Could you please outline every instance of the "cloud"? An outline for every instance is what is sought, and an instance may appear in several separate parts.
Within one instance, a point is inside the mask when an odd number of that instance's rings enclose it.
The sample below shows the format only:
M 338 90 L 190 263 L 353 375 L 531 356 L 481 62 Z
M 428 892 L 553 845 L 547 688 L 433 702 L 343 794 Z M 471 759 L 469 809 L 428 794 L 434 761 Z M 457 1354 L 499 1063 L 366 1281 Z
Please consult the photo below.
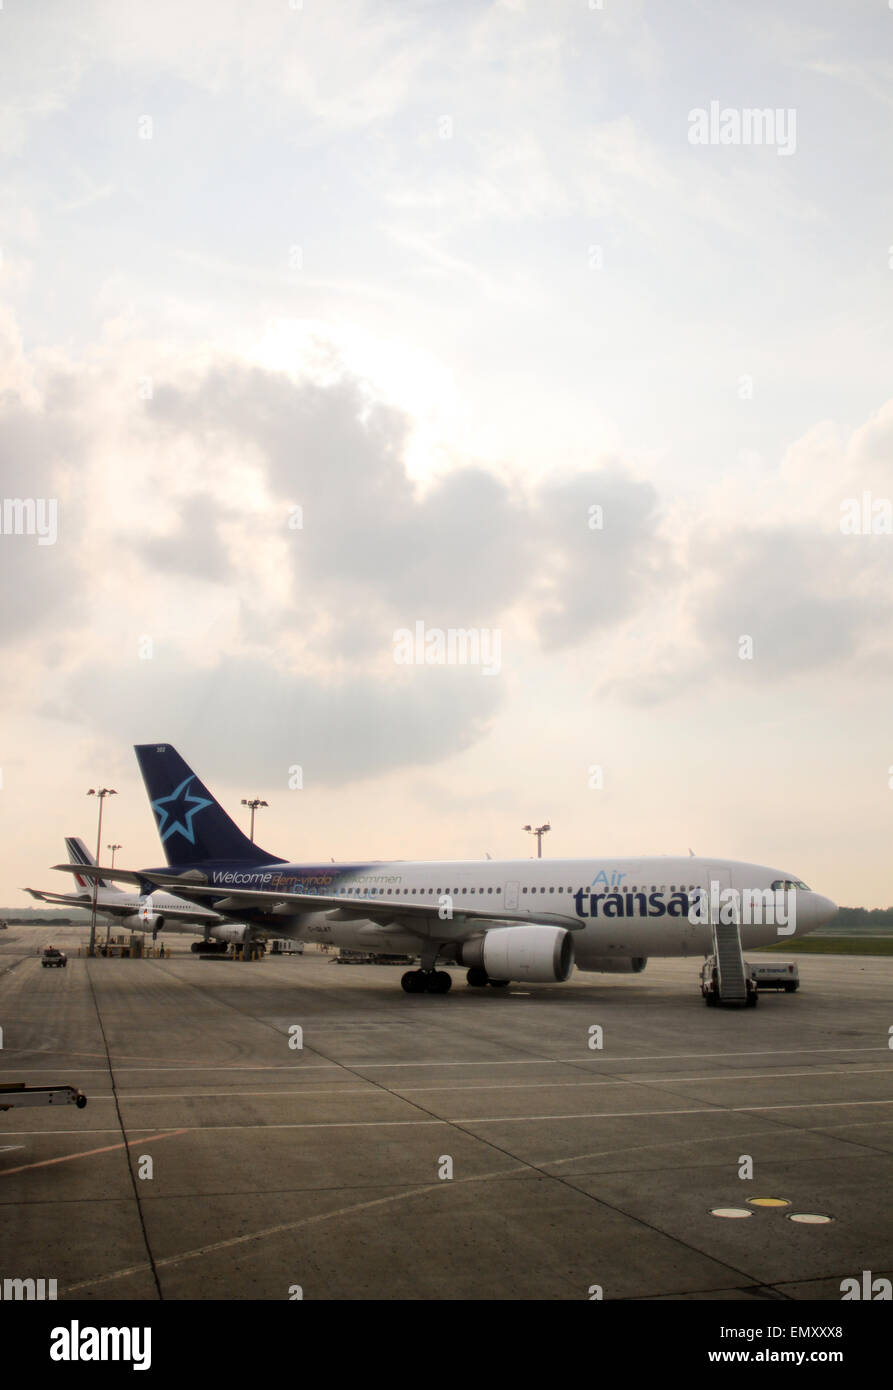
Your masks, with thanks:
M 56 412 L 33 408 L 9 390 L 0 399 L 0 583 L 4 595 L 0 610 L 0 642 L 28 642 L 33 638 L 42 639 L 48 625 L 62 627 L 77 619 L 77 589 L 81 582 L 78 538 L 84 513 L 78 485 L 83 465 L 82 442 L 73 423 Z M 40 529 L 47 543 L 41 544 Z
M 656 536 L 659 508 L 653 485 L 634 480 L 619 462 L 568 479 L 551 481 L 524 494 L 482 466 L 458 466 L 423 489 L 409 477 L 404 460 L 413 422 L 401 412 L 375 399 L 359 381 L 347 375 L 326 387 L 236 363 L 221 365 L 190 386 L 161 385 L 146 413 L 167 438 L 186 436 L 206 451 L 210 464 L 217 449 L 247 448 L 260 465 L 272 505 L 284 522 L 290 505 L 303 507 L 303 526 L 292 535 L 290 552 L 296 597 L 302 610 L 327 611 L 333 646 L 343 641 L 346 626 L 368 652 L 389 639 L 389 629 L 422 620 L 438 626 L 491 626 L 513 608 L 543 608 L 536 624 L 545 648 L 566 646 L 627 617 L 665 559 L 665 548 Z M 589 528 L 591 504 L 603 507 L 604 529 Z
M 360 673 L 331 681 L 277 668 L 274 661 L 242 656 L 225 657 L 209 669 L 195 670 L 186 651 L 168 651 L 151 660 L 84 665 L 47 697 L 41 712 L 46 716 L 104 730 L 107 737 L 127 742 L 172 741 L 197 766 L 209 768 L 208 776 L 257 779 L 265 786 L 288 786 L 289 768 L 301 765 L 305 785 L 339 785 L 417 765 L 433 764 L 464 750 L 486 733 L 504 697 L 504 684 L 472 667 L 420 667 L 385 680 L 371 680 Z
M 230 576 L 226 549 L 218 533 L 217 522 L 227 514 L 206 495 L 201 496 L 194 494 L 179 503 L 176 529 L 171 533 L 146 540 L 136 539 L 135 543 L 139 548 L 148 567 L 162 572 L 186 574 L 207 582 L 223 582 Z
M 887 537 L 842 537 L 829 510 L 829 488 L 879 475 L 893 412 L 885 406 L 842 451 L 824 430 L 810 430 L 788 453 L 778 476 L 788 515 L 801 499 L 801 515 L 785 525 L 756 504 L 734 524 L 735 498 L 721 485 L 703 495 L 699 512 L 666 511 L 656 483 L 634 475 L 621 459 L 524 485 L 511 472 L 465 462 L 421 483 L 407 471 L 414 420 L 333 359 L 319 381 L 219 357 L 198 371 L 170 365 L 144 404 L 113 373 L 54 372 L 38 409 L 9 396 L 0 411 L 7 491 L 68 489 L 79 524 L 67 527 L 65 555 L 0 551 L 13 590 L 26 575 L 20 601 L 0 618 L 0 638 L 60 625 L 72 645 L 90 651 L 58 669 L 47 713 L 134 740 L 190 734 L 207 750 L 238 726 L 250 766 L 282 767 L 289 738 L 312 751 L 319 780 L 336 782 L 451 757 L 483 736 L 512 685 L 538 657 L 522 634 L 532 635 L 541 653 L 598 659 L 597 691 L 640 702 L 668 700 L 691 684 L 741 678 L 738 638 L 754 638 L 753 678 L 778 682 L 847 665 L 884 669 L 878 638 L 889 619 Z M 396 671 L 393 633 L 421 621 L 429 627 L 504 630 L 502 664 L 508 680 L 469 668 Z M 136 636 L 153 635 L 156 656 L 140 663 Z M 821 493 L 804 487 L 816 458 L 821 464 Z M 111 475 L 109 468 L 123 456 L 129 466 Z M 299 506 L 303 524 L 288 524 Z
M 598 630 L 614 627 L 630 617 L 646 597 L 660 574 L 666 573 L 669 561 L 666 544 L 658 534 L 659 510 L 657 492 L 650 482 L 636 480 L 617 463 L 601 471 L 594 470 L 540 488 L 533 516 L 533 528 L 538 535 L 543 561 L 540 572 L 547 598 L 535 621 L 542 645 L 547 650 L 575 645 Z
M 31 557 L 25 606 L 8 613 L 7 637 L 21 634 L 23 613 L 35 629 L 61 623 L 69 645 L 41 714 L 119 739 L 193 739 L 204 752 L 242 742 L 245 768 L 280 769 L 290 761 L 307 761 L 318 780 L 338 782 L 452 757 L 485 734 L 520 668 L 518 641 L 502 641 L 502 675 L 483 676 L 477 666 L 396 668 L 394 631 L 414 627 L 505 629 L 511 639 L 527 623 L 548 651 L 571 647 L 623 622 L 642 600 L 666 556 L 656 533 L 660 509 L 653 486 L 633 479 L 620 463 L 527 489 L 477 463 L 456 467 L 422 485 L 406 471 L 413 421 L 344 369 L 324 384 L 223 359 L 197 374 L 171 370 L 146 403 L 137 402 L 129 360 L 115 373 L 56 372 L 37 411 L 12 401 L 0 418 L 9 456 L 21 459 L 30 482 L 48 488 L 63 462 L 80 509 L 57 565 Z M 596 501 L 604 510 L 604 531 L 589 531 L 589 507 Z M 153 657 L 140 660 L 142 635 L 153 638 Z M 303 511 L 301 528 L 287 524 L 297 506 Z
M 693 605 L 694 624 L 712 667 L 728 672 L 741 664 L 738 654 L 739 637 L 749 635 L 754 643 L 753 670 L 763 680 L 777 681 L 791 675 L 841 669 L 868 651 L 880 633 L 888 630 L 893 608 L 889 595 L 889 568 L 882 544 L 888 537 L 847 537 L 817 534 L 789 526 L 725 535 L 720 542 L 707 542 L 698 560 L 712 572 L 707 590 Z M 876 562 L 881 561 L 881 573 L 875 573 Z

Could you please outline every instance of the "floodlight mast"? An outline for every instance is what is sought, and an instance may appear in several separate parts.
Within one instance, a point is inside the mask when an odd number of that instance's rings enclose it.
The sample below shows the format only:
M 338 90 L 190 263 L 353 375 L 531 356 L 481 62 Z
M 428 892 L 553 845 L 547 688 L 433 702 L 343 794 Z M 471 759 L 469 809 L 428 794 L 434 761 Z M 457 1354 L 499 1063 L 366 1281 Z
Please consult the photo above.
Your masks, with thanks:
M 99 806 L 96 851 L 96 867 L 99 868 L 101 848 L 101 834 L 103 807 L 104 799 L 108 796 L 117 794 L 115 790 L 103 787 L 98 789 L 92 788 L 88 790 L 87 795 L 97 797 Z M 98 872 L 93 881 L 93 887 L 91 911 L 91 927 L 88 954 L 91 958 L 96 955 L 95 946 L 97 902 L 98 894 Z
M 258 808 L 268 807 L 268 803 L 264 800 L 257 798 L 247 799 L 243 798 L 240 803 L 247 806 L 251 809 L 250 830 L 249 838 L 253 844 L 254 839 L 254 831 L 255 813 Z
M 551 830 L 551 823 L 545 823 L 537 828 L 530 825 L 526 825 L 522 828 L 527 832 L 535 835 L 537 839 L 537 858 L 542 858 L 542 839 L 543 835 Z

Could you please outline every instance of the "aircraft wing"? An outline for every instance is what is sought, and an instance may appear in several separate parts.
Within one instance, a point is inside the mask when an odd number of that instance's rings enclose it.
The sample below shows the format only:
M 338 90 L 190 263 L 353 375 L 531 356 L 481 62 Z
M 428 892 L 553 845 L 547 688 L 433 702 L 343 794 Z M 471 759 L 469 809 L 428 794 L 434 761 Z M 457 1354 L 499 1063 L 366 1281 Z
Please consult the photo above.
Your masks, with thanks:
M 76 895 L 57 894 L 48 891 L 25 888 L 23 890 L 35 899 L 55 904 L 77 907 L 90 907 L 91 899 Z
M 154 871 L 132 875 L 142 883 L 150 882 L 160 888 L 199 903 L 211 900 L 214 910 L 231 916 L 250 908 L 283 916 L 295 916 L 309 912 L 328 912 L 339 920 L 368 920 L 381 924 L 398 923 L 409 929 L 427 927 L 437 922 L 484 921 L 507 923 L 528 923 L 531 919 L 512 912 L 489 907 L 454 907 L 450 918 L 441 918 L 440 901 L 432 896 L 432 903 L 394 902 L 371 896 L 367 898 L 348 898 L 339 895 L 269 890 L 242 889 L 208 884 L 206 877 L 193 870 L 181 875 Z M 536 914 L 535 922 L 577 931 L 587 924 L 568 914 L 543 912 Z M 109 875 L 108 871 L 91 866 L 56 865 L 61 870 L 71 868 L 85 876 Z M 444 935 L 450 935 L 447 925 Z
M 85 897 L 81 895 L 72 895 L 58 894 L 43 890 L 35 890 L 26 887 L 23 891 L 30 894 L 33 898 L 50 903 L 80 908 L 90 911 L 92 907 L 92 897 Z M 97 902 L 97 913 L 107 914 L 133 915 L 136 910 L 132 902 L 128 905 L 114 904 L 104 900 L 100 897 Z
M 176 922 L 165 923 L 165 930 L 174 930 L 178 924 L 193 924 L 197 928 L 225 921 L 221 915 L 212 913 L 209 909 L 196 905 L 197 912 L 193 915 L 181 909 L 177 909 Z M 92 907 L 92 898 L 73 895 L 56 894 L 48 891 L 25 888 L 24 890 L 36 899 L 54 904 L 75 907 L 89 911 Z M 100 898 L 97 903 L 97 914 L 106 916 L 134 917 L 139 910 L 132 901 L 128 904 L 122 904 Z M 157 915 L 164 916 L 163 907 Z M 78 865 L 79 873 L 85 866 Z M 107 871 L 103 877 L 109 877 Z

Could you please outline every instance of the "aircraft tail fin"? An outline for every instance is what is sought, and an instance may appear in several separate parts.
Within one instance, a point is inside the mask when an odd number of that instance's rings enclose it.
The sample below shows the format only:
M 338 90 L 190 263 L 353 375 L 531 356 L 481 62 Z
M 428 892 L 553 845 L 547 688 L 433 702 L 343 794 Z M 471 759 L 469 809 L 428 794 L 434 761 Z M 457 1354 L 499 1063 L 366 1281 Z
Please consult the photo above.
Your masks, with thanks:
M 233 821 L 172 745 L 135 745 L 135 751 L 168 863 L 172 867 L 208 860 L 238 861 L 248 864 L 283 862 L 278 856 L 271 855 L 252 842 Z
M 65 836 L 65 843 L 69 861 L 74 864 L 80 864 L 92 866 L 96 864 L 95 858 L 87 848 L 81 837 Z M 92 899 L 93 889 L 93 880 L 86 878 L 76 873 L 74 877 L 78 890 L 78 896 Z M 98 888 L 116 892 L 121 891 L 105 879 L 98 879 Z

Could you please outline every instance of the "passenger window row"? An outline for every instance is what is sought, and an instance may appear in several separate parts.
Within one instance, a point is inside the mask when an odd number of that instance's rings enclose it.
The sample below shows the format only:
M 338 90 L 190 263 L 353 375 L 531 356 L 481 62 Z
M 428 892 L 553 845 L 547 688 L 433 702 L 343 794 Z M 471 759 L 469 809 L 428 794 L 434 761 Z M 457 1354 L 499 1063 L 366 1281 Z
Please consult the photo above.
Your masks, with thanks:
M 428 894 L 446 894 L 454 896 L 467 893 L 498 894 L 502 891 L 501 887 L 491 887 L 483 888 L 467 887 L 450 889 L 446 888 L 401 888 L 389 889 L 372 887 L 367 889 L 357 888 L 340 888 L 335 890 L 336 895 L 358 896 L 363 897 L 370 895 L 390 896 Z
M 335 890 L 337 895 L 362 897 L 372 895 L 391 896 L 429 894 L 445 894 L 454 896 L 470 893 L 490 894 L 503 892 L 501 887 L 482 887 L 442 888 L 397 888 L 393 889 L 372 887 L 367 889 L 359 888 L 339 888 Z M 618 885 L 605 891 L 618 893 L 667 891 L 667 885 L 653 885 Z M 575 891 L 588 892 L 588 888 L 574 890 L 570 887 L 531 887 L 524 886 L 521 890 L 522 894 L 555 893 L 573 895 Z M 670 892 L 694 891 L 696 884 L 681 884 L 668 887 Z M 772 888 L 787 887 L 805 888 L 804 884 L 791 881 L 777 881 Z

